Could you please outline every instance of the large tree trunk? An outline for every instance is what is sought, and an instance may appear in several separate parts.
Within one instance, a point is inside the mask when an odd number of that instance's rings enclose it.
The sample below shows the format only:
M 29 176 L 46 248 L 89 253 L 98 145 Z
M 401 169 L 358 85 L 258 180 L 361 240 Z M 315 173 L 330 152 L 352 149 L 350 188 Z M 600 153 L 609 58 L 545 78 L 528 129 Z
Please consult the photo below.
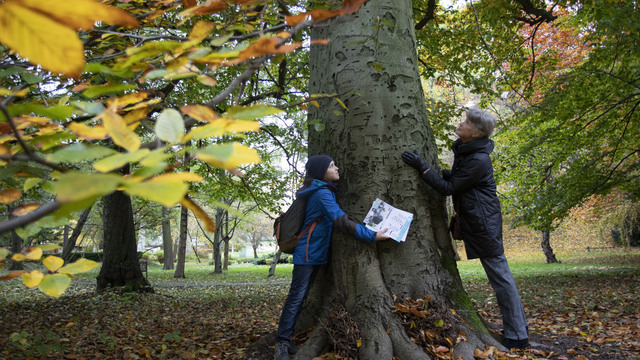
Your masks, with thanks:
M 123 287 L 125 291 L 153 291 L 149 283 L 144 277 L 141 271 L 137 254 L 137 245 L 130 197 L 121 191 L 117 191 L 105 197 L 103 203 L 104 256 L 100 273 L 97 278 L 97 290 L 103 290 L 109 287 Z
M 174 270 L 173 242 L 171 234 L 171 220 L 169 212 L 170 210 L 163 206 L 162 209 L 162 226 L 163 248 L 164 257 L 163 266 L 163 270 Z
M 556 257 L 550 244 L 550 236 L 551 232 L 547 230 L 543 230 L 545 231 L 542 231 L 542 237 L 541 246 L 544 253 L 546 257 L 546 261 L 548 264 L 555 263 L 560 263 L 560 262 Z
M 177 261 L 175 270 L 174 274 L 174 278 L 185 278 L 186 247 L 187 245 L 187 233 L 188 211 L 187 207 L 181 206 L 180 228 L 179 235 L 179 241 L 177 253 Z
M 370 0 L 355 14 L 337 18 L 312 30 L 312 39 L 330 39 L 329 45 L 312 45 L 310 59 L 310 94 L 338 94 L 348 110 L 330 98 L 320 101 L 320 108 L 310 107 L 309 122 L 319 119 L 325 130 L 316 131 L 310 126 L 309 155 L 325 153 L 333 157 L 340 170 L 338 202 L 352 219 L 361 221 L 376 197 L 415 215 L 406 243 L 391 241 L 367 245 L 339 232 L 333 234 L 330 264 L 319 275 L 308 298 L 308 304 L 298 322 L 297 330 L 316 324 L 328 323 L 331 303 L 343 306 L 358 327 L 361 341 L 357 356 L 361 359 L 391 359 L 394 355 L 404 359 L 424 359 L 430 356 L 411 340 L 392 308 L 395 299 L 424 299 L 427 294 L 442 311 L 441 316 L 454 335 L 463 330 L 468 338 L 456 345 L 456 355 L 473 360 L 473 349 L 487 343 L 498 346 L 498 342 L 489 335 L 462 286 L 455 262 L 455 255 L 447 229 L 445 199 L 422 182 L 414 169 L 403 164 L 400 155 L 403 150 L 419 149 L 434 170 L 438 171 L 436 147 L 426 114 L 417 61 L 411 4 L 408 0 Z M 329 339 L 323 326 L 317 326 L 295 358 L 309 358 L 325 351 Z M 453 308 L 465 321 L 448 311 Z

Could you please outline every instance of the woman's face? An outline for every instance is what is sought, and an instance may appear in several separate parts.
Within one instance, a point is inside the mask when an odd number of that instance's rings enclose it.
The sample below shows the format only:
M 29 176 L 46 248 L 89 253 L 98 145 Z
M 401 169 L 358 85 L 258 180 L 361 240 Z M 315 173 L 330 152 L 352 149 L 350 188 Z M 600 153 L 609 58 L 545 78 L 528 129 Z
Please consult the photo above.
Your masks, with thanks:
M 463 144 L 477 138 L 481 137 L 481 132 L 475 128 L 475 127 L 469 120 L 465 118 L 465 120 L 460 123 L 454 133 L 462 140 Z
M 339 168 L 335 165 L 334 161 L 332 161 L 326 171 L 324 178 L 327 181 L 338 181 L 339 179 Z

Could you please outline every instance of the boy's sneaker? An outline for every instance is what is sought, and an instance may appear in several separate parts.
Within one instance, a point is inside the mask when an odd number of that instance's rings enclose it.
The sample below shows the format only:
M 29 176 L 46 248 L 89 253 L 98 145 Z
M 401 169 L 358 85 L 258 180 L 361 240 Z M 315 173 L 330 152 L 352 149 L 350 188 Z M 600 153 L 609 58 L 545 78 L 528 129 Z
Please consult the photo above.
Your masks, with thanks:
M 525 349 L 530 346 L 529 345 L 528 339 L 517 340 L 506 338 L 505 337 L 503 344 L 507 349 L 514 349 L 512 348 L 521 349 Z
M 276 342 L 275 349 L 275 359 L 278 360 L 291 360 L 291 358 L 289 355 L 289 343 L 287 342 Z

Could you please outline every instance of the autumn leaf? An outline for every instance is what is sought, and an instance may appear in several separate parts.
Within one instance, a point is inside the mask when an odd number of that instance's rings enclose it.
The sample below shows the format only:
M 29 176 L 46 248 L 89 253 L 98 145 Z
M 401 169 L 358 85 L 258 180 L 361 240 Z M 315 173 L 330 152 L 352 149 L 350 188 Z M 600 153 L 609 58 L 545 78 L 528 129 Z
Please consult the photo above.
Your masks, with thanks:
M 219 117 L 217 115 L 212 109 L 202 105 L 185 105 L 180 108 L 183 114 L 191 117 L 197 120 L 207 122 L 211 122 Z
M 20 0 L 21 5 L 34 11 L 42 13 L 53 19 L 57 20 L 58 23 L 63 24 L 70 28 L 75 29 L 88 30 L 93 28 L 95 23 L 99 21 L 114 25 L 121 25 L 134 28 L 138 26 L 138 21 L 126 12 L 114 7 L 105 5 L 97 1 L 91 0 L 51 0 L 47 1 L 37 0 Z
M 64 260 L 62 258 L 55 256 L 50 255 L 43 259 L 42 262 L 43 264 L 49 271 L 54 272 L 58 271 L 62 266 L 64 264 Z
M 29 288 L 33 288 L 39 285 L 44 276 L 44 275 L 41 271 L 35 270 L 29 273 L 25 273 L 21 275 L 21 278 L 25 286 Z
M 64 266 L 58 270 L 59 273 L 76 274 L 86 272 L 91 270 L 100 265 L 97 262 L 83 258 L 81 258 L 73 263 Z
M 137 134 L 130 130 L 122 117 L 117 114 L 115 103 L 98 117 L 98 118 L 102 119 L 104 126 L 114 143 L 122 147 L 131 152 L 138 150 L 141 144 L 141 141 Z
M 196 157 L 216 167 L 224 169 L 232 169 L 244 164 L 251 164 L 260 162 L 260 158 L 257 151 L 239 143 L 216 145 L 203 149 L 197 150 L 195 153 Z
M 216 27 L 215 23 L 207 21 L 199 21 L 193 28 L 189 36 L 189 41 L 199 42 L 205 39 L 211 32 Z
M 20 190 L 16 189 L 8 189 L 0 191 L 0 203 L 7 204 L 11 203 L 21 198 L 21 194 Z
M 214 232 L 216 225 L 215 223 L 206 213 L 200 206 L 187 197 L 184 197 L 180 202 L 183 206 L 192 211 L 196 217 L 203 221 L 205 229 L 209 232 Z
M 11 213 L 12 215 L 17 217 L 25 215 L 35 210 L 41 206 L 41 204 L 37 203 L 27 203 L 19 206 L 14 209 Z
M 68 129 L 72 131 L 82 138 L 86 140 L 98 140 L 106 138 L 109 134 L 103 125 L 89 126 L 82 123 L 72 122 L 68 125 Z
M 44 275 L 44 276 L 38 287 L 44 293 L 48 295 L 56 298 L 61 296 L 71 283 L 71 279 L 65 274 L 53 274 L 51 275 Z
M 84 48 L 76 33 L 77 29 L 90 30 L 97 21 L 134 27 L 138 25 L 137 20 L 123 11 L 92 0 L 52 0 L 48 1 L 34 0 L 7 0 L 0 4 L 0 41 L 24 57 L 50 71 L 54 73 L 60 73 L 72 77 L 78 77 L 82 72 L 84 65 Z

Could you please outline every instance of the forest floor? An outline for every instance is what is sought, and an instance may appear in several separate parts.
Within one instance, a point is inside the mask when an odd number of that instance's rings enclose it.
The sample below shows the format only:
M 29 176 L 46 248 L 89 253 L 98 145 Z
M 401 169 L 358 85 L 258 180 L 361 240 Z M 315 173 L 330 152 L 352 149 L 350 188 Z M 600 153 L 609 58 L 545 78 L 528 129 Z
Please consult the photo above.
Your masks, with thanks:
M 275 277 L 265 278 L 268 267 L 248 265 L 246 269 L 231 270 L 221 276 L 211 274 L 211 267 L 201 264 L 203 274 L 186 281 L 174 281 L 169 272 L 160 270 L 161 265 L 151 263 L 149 276 L 156 293 L 122 294 L 115 291 L 95 293 L 95 276 L 73 281 L 71 287 L 59 298 L 51 298 L 36 290 L 25 288 L 18 279 L 0 283 L 0 359 L 248 359 L 262 360 L 273 359 L 273 341 L 280 312 L 290 281 L 290 265 L 278 266 Z M 505 245 L 512 270 L 518 284 L 529 324 L 531 348 L 507 354 L 490 348 L 479 352 L 477 358 L 506 359 L 605 360 L 640 360 L 640 251 L 607 254 L 584 251 L 584 243 L 556 246 L 561 264 L 546 265 L 533 234 L 505 236 Z M 482 316 L 500 328 L 500 313 L 481 266 L 475 261 L 461 260 L 458 264 L 465 288 Z M 346 352 L 335 351 L 324 354 L 323 359 L 346 359 Z M 252 277 L 238 276 L 232 272 L 258 271 L 258 275 Z M 441 359 L 452 359 L 451 353 L 444 351 L 438 354 Z M 337 344 L 355 351 L 355 344 Z M 463 259 L 465 251 L 458 247 Z

